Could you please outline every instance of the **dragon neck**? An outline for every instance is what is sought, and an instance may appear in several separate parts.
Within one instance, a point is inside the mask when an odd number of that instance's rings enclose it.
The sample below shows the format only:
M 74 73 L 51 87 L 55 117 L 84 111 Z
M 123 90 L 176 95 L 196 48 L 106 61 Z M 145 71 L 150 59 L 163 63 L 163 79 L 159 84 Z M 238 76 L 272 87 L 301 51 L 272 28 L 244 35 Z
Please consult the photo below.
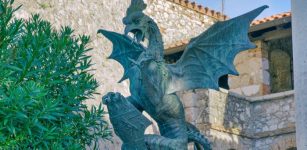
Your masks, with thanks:
M 164 50 L 162 36 L 158 27 L 156 23 L 152 22 L 150 25 L 150 30 L 148 40 L 149 41 L 148 45 L 148 49 L 150 53 L 154 53 L 158 55 L 155 56 L 158 56 L 162 58 L 163 58 L 163 54 Z

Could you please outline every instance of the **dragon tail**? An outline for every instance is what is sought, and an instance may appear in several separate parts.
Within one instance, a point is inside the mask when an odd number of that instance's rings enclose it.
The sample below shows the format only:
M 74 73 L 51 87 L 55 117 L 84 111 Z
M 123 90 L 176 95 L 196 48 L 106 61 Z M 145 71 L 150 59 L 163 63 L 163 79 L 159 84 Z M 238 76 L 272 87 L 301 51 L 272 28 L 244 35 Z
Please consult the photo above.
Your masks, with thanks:
M 208 139 L 202 134 L 200 132 L 195 126 L 187 122 L 188 134 L 188 142 L 190 143 L 194 142 L 194 149 L 197 150 L 212 150 L 211 145 Z
M 186 141 L 178 139 L 172 139 L 157 135 L 145 135 L 145 142 L 147 146 L 148 150 L 179 150 L 177 149 L 184 150 L 188 150 L 185 148 L 186 142 Z

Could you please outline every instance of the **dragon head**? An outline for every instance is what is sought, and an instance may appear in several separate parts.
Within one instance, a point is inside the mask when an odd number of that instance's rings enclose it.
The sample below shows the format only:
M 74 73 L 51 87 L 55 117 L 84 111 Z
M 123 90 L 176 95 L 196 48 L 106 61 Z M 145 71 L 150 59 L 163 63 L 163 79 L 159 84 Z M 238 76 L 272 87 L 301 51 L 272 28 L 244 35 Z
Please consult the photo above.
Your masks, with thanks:
M 127 35 L 130 33 L 132 33 L 134 37 L 134 38 L 137 42 L 141 42 L 145 40 L 145 38 L 148 38 L 150 33 L 151 33 L 155 30 L 152 24 L 155 22 L 151 18 L 142 12 L 145 10 L 147 6 L 144 2 L 143 0 L 132 0 L 131 3 L 131 4 L 127 10 L 126 15 L 127 16 L 123 18 L 123 22 L 125 26 L 126 24 L 125 31 L 125 35 Z

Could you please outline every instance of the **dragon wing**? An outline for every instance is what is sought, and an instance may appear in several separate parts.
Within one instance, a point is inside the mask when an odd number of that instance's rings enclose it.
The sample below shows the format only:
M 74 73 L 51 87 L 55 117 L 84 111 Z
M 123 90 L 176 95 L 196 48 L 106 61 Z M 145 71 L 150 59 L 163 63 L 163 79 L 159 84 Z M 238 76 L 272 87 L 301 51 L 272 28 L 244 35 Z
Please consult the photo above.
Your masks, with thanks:
M 238 74 L 233 63 L 235 57 L 239 52 L 256 47 L 248 38 L 248 32 L 251 22 L 265 9 L 269 6 L 262 6 L 250 12 L 227 21 L 218 22 L 197 37 L 191 40 L 180 59 L 174 64 L 168 65 L 168 67 L 171 77 L 167 91 L 168 94 L 173 93 L 178 91 L 202 88 L 206 88 L 219 89 L 218 80 L 222 75 L 229 74 L 238 75 Z
M 111 54 L 108 58 L 111 59 L 113 59 L 120 63 L 123 66 L 124 70 L 124 75 L 120 81 L 119 82 L 119 83 L 127 79 L 129 75 L 129 71 L 133 64 L 133 61 L 136 61 L 142 52 L 145 51 L 145 48 L 140 44 L 134 41 L 130 38 L 124 35 L 118 33 L 105 30 L 102 29 L 97 32 L 102 34 L 112 42 L 113 46 L 113 50 Z

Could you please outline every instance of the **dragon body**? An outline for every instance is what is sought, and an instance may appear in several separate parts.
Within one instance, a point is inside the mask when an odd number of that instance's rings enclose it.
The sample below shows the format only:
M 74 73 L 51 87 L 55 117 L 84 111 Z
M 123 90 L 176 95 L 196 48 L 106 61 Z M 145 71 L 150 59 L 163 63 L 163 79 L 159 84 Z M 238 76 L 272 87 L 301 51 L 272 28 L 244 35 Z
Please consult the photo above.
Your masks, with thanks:
M 175 64 L 166 64 L 163 58 L 163 43 L 161 34 L 157 25 L 149 16 L 145 15 L 142 11 L 146 8 L 146 4 L 141 0 L 132 0 L 131 4 L 127 11 L 127 15 L 122 21 L 126 25 L 125 34 L 120 34 L 104 30 L 97 31 L 110 40 L 113 44 L 113 51 L 110 58 L 115 60 L 122 64 L 124 68 L 124 75 L 120 82 L 129 78 L 131 96 L 125 98 L 119 93 L 109 93 L 103 97 L 103 102 L 107 105 L 110 115 L 110 119 L 116 134 L 123 140 L 122 150 L 186 150 L 189 142 L 195 142 L 195 149 L 201 149 L 210 150 L 211 146 L 207 139 L 200 132 L 195 126 L 186 122 L 183 105 L 175 92 L 183 90 L 187 90 L 201 88 L 210 88 L 217 89 L 218 78 L 225 74 L 237 74 L 233 64 L 233 60 L 236 54 L 242 51 L 251 48 L 255 47 L 248 39 L 247 34 L 250 22 L 267 7 L 264 6 L 239 17 L 223 22 L 219 22 L 197 37 L 191 40 L 180 60 Z M 145 128 L 150 125 L 150 121 L 141 114 L 145 110 L 157 123 L 160 131 L 160 135 L 144 135 Z M 148 45 L 140 43 L 146 39 L 148 39 Z M 134 38 L 128 36 L 129 32 L 133 34 Z

